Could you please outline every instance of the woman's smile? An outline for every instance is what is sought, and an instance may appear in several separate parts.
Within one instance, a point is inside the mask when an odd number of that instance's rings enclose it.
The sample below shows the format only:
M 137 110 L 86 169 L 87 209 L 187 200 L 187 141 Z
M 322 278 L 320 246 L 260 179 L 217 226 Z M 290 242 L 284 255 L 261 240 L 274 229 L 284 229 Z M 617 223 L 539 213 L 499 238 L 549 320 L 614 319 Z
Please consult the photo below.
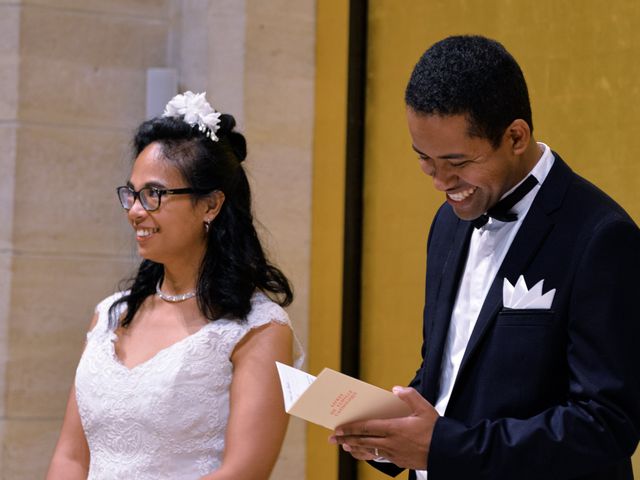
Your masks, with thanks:
M 159 229 L 157 228 L 146 228 L 136 227 L 136 238 L 140 240 L 141 239 L 145 239 L 151 236 L 159 231 Z

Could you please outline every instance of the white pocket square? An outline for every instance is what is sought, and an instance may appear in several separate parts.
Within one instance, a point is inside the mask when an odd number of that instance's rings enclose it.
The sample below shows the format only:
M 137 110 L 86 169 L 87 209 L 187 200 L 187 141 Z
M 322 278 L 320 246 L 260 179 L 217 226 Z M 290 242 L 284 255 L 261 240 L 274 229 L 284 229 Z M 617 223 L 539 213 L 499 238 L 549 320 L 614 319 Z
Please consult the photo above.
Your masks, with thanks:
M 530 289 L 528 289 L 523 276 L 521 275 L 514 286 L 509 282 L 507 278 L 504 278 L 503 289 L 503 304 L 505 308 L 516 309 L 550 309 L 556 290 L 552 289 L 544 294 L 542 292 L 544 280 L 541 280 Z

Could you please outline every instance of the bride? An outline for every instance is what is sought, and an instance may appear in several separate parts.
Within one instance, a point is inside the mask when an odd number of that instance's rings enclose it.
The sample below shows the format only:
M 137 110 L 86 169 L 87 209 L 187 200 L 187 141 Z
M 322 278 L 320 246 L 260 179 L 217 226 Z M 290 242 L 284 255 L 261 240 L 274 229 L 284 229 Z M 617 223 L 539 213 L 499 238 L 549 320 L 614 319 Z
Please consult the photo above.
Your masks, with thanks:
M 98 303 L 70 395 L 60 435 L 46 479 L 187 479 L 267 479 L 274 465 L 288 424 L 274 361 L 290 363 L 293 338 L 289 318 L 281 307 L 290 304 L 293 295 L 286 277 L 266 259 L 253 224 L 249 184 L 241 163 L 247 154 L 244 136 L 234 130 L 234 117 L 213 111 L 202 94 L 184 93 L 168 103 L 163 116 L 142 123 L 134 138 L 136 157 L 128 183 L 116 190 L 136 237 L 138 251 L 143 260 L 129 288 Z

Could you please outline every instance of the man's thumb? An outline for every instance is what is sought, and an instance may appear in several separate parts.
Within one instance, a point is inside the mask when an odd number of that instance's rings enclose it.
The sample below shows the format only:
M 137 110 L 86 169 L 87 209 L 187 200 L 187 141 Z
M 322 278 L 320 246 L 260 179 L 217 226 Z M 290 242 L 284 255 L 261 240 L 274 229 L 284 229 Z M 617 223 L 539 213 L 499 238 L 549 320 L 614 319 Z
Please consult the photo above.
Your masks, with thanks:
M 392 390 L 393 393 L 408 405 L 413 413 L 418 413 L 425 410 L 425 408 L 428 408 L 428 402 L 413 388 L 409 387 L 405 387 L 395 386 Z

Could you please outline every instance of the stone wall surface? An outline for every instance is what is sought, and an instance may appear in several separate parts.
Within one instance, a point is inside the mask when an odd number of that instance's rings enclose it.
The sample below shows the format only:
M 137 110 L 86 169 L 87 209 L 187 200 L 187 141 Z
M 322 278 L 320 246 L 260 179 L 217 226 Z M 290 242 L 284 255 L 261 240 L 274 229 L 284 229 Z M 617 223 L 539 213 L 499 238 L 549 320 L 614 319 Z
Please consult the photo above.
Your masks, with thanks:
M 207 91 L 215 107 L 233 114 L 248 140 L 250 155 L 246 164 L 254 190 L 256 215 L 268 252 L 294 283 L 296 300 L 289 310 L 299 337 L 306 345 L 310 222 L 310 184 L 314 57 L 314 2 L 310 0 L 269 2 L 242 0 L 0 0 L 0 165 L 0 421 L 0 478 L 13 480 L 43 478 L 60 428 L 69 389 L 95 303 L 118 288 L 119 281 L 131 274 L 137 262 L 133 239 L 113 189 L 126 181 L 130 166 L 130 137 L 145 115 L 146 69 L 156 67 L 176 68 L 180 90 Z M 303 423 L 292 422 L 281 458 L 272 479 L 303 479 L 305 432 Z
M 0 135 L 4 147 L 0 159 L 2 206 L 0 210 L 0 263 L 2 286 L 0 325 L 3 413 L 0 433 L 2 440 L 2 479 L 43 478 L 59 429 L 69 389 L 95 303 L 118 287 L 119 280 L 130 274 L 134 259 L 131 236 L 113 190 L 126 179 L 129 167 L 129 142 L 131 131 L 143 118 L 146 68 L 165 64 L 168 2 L 112 1 L 26 1 L 0 5 L 0 89 Z
M 247 0 L 244 114 L 245 129 L 249 142 L 248 169 L 253 190 L 256 216 L 264 227 L 260 232 L 273 260 L 283 269 L 293 283 L 296 299 L 288 310 L 300 339 L 306 339 L 308 334 L 311 225 L 311 198 L 315 62 L 315 2 L 311 0 L 275 0 L 267 2 L 259 0 Z M 305 478 L 305 424 L 294 418 L 291 422 L 285 448 L 273 477 L 285 479 Z

